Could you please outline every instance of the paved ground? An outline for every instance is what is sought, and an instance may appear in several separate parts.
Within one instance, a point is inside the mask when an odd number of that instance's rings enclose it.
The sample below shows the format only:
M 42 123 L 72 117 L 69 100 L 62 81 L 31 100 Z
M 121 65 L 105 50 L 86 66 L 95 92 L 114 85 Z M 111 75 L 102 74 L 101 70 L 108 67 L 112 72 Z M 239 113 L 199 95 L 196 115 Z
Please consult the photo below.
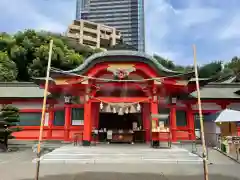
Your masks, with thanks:
M 225 156 L 222 156 L 224 155 L 220 153 L 216 150 L 212 148 L 208 147 L 207 150 L 208 159 L 209 163 L 220 164 L 234 164 L 236 163 Z M 200 156 L 202 157 L 203 151 L 202 147 L 201 145 L 197 145 L 196 149 L 197 151 L 196 153 Z M 191 152 L 192 152 L 192 146 L 189 144 L 184 144 L 186 145 L 178 146 Z
M 119 163 L 91 164 L 72 164 L 60 163 L 50 164 L 41 164 L 40 173 L 40 180 L 115 180 L 127 180 L 125 179 L 134 180 L 203 180 L 202 171 L 202 164 L 178 164 L 174 163 L 168 164 L 156 164 L 152 163 L 144 164 Z M 18 152 L 4 154 L 6 153 L 0 153 L 0 180 L 30 180 L 34 179 L 36 165 L 32 161 L 35 156 L 31 151 L 31 149 L 25 150 Z M 210 180 L 240 180 L 240 165 L 230 160 L 216 151 L 210 151 L 208 156 L 213 158 L 212 159 L 213 164 L 208 166 L 210 174 Z
M 121 163 L 134 164 L 145 163 L 143 164 L 150 163 L 176 163 L 181 164 L 179 163 L 192 164 L 202 164 L 202 159 L 198 156 L 189 152 L 188 150 L 174 146 L 170 149 L 157 149 L 149 148 L 149 146 L 143 145 L 140 146 L 136 145 L 111 145 L 109 146 L 105 145 L 101 145 L 89 147 L 85 147 L 81 146 L 79 147 L 75 147 L 71 145 L 67 145 L 69 146 L 64 146 L 42 156 L 41 159 L 41 163 L 71 163 L 69 164 L 76 163 L 84 164 Z

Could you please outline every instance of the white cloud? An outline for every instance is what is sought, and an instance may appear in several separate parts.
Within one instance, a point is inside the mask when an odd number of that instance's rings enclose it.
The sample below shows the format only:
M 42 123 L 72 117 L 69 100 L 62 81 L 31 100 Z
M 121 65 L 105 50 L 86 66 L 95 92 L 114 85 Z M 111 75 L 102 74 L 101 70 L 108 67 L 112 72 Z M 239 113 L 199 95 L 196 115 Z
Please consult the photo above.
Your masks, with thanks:
M 219 35 L 218 33 L 218 38 L 222 40 L 230 39 L 234 38 L 232 39 L 240 38 L 240 13 L 236 13 L 226 24 L 223 24 L 223 26 L 220 30 Z
M 179 31 L 190 26 L 192 24 L 196 24 L 201 21 L 197 20 L 195 22 L 193 18 L 190 21 L 186 17 L 190 14 L 191 10 L 187 9 L 183 10 L 178 10 L 173 8 L 166 0 L 162 0 L 159 5 L 147 12 L 146 19 L 146 37 L 147 35 L 146 49 L 149 54 L 157 54 L 165 58 L 173 60 L 177 63 L 190 62 L 185 60 L 190 58 L 186 57 L 183 51 L 179 48 L 180 49 L 173 48 L 172 42 L 170 42 L 170 38 L 174 37 L 178 38 L 180 35 Z M 148 3 L 153 3 L 152 1 L 148 1 Z
M 176 11 L 176 16 L 178 16 L 177 18 L 181 21 L 181 25 L 185 28 L 196 25 L 202 24 L 213 21 L 214 20 L 220 17 L 222 13 L 222 11 L 216 8 L 203 8 L 199 7 L 201 8 L 189 8 L 182 10 Z
M 235 49 L 240 46 L 240 42 L 239 44 L 231 42 L 222 42 L 223 39 L 235 38 L 240 37 L 240 33 L 239 29 L 240 23 L 240 16 L 236 7 L 236 3 L 222 3 L 216 0 L 209 1 L 207 0 L 184 0 L 184 5 L 179 5 L 181 1 L 175 1 L 161 0 L 161 6 L 155 6 L 154 8 L 155 1 L 145 1 L 149 3 L 152 8 L 150 12 L 147 12 L 146 16 L 147 51 L 151 53 L 156 51 L 160 56 L 165 56 L 173 60 L 177 63 L 186 64 L 192 64 L 192 44 L 196 44 L 199 52 L 198 55 L 199 63 L 205 63 L 214 60 L 224 60 L 230 58 L 238 53 Z M 235 16 L 233 16 L 234 12 Z
M 240 14 L 238 8 L 240 5 L 240 1 L 234 0 L 223 1 L 215 0 L 145 0 L 146 30 L 146 48 L 148 53 L 155 53 L 173 60 L 177 63 L 184 64 L 192 64 L 192 43 L 196 44 L 198 48 L 198 55 L 199 63 L 205 63 L 212 60 L 223 60 L 239 54 L 240 42 L 240 33 L 239 29 L 240 23 Z M 40 29 L 57 32 L 64 32 L 74 18 L 75 10 L 75 0 L 1 0 L 0 9 L 2 15 L 0 18 L 0 31 L 13 32 L 29 28 Z
M 9 5 L 9 0 L 1 0 L 0 7 L 0 11 L 3 12 L 5 17 L 9 18 L 9 22 L 19 24 L 19 27 L 15 26 L 16 28 L 12 31 L 23 30 L 18 28 L 21 28 L 21 24 L 25 25 L 24 29 L 31 28 L 39 30 L 43 30 L 61 32 L 65 31 L 67 26 L 70 22 L 67 24 L 61 20 L 62 17 L 71 15 L 71 13 L 68 13 L 65 9 L 65 7 L 61 9 L 57 9 L 61 12 L 55 12 L 53 7 L 53 12 L 59 14 L 59 18 L 52 18 L 51 16 L 47 16 L 44 12 L 40 12 L 37 5 L 34 1 L 30 0 L 11 0 L 11 5 Z M 44 1 L 41 2 L 46 3 L 44 4 L 49 3 L 48 1 L 44 2 Z M 35 0 L 36 3 L 37 0 Z M 40 2 L 42 1 L 37 1 Z M 1 26 L 0 29 L 1 31 Z

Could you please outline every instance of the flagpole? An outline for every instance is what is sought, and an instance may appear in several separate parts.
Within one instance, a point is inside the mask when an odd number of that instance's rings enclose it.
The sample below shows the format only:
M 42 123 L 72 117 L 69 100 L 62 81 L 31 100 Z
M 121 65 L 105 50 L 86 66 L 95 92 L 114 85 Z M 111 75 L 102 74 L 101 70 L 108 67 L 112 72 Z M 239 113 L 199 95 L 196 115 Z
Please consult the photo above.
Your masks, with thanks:
M 196 47 L 197 46 L 193 45 L 194 62 L 195 78 L 197 91 L 198 105 L 199 114 L 200 122 L 201 135 L 203 151 L 203 160 L 204 176 L 204 180 L 208 180 L 209 179 L 208 176 L 208 171 L 207 160 L 206 149 L 206 145 L 204 133 L 203 119 L 202 110 L 202 106 L 200 96 L 200 91 L 199 84 L 198 73 L 197 64 L 196 51 Z
M 35 180 L 38 180 L 39 178 L 40 162 L 41 143 L 42 141 L 43 131 L 44 121 L 45 119 L 46 105 L 48 90 L 49 79 L 51 63 L 52 53 L 53 40 L 50 40 L 49 49 L 49 54 L 47 68 L 45 83 L 44 95 L 42 107 L 42 111 L 41 122 L 40 126 L 39 137 L 37 149 L 37 160 L 36 169 Z

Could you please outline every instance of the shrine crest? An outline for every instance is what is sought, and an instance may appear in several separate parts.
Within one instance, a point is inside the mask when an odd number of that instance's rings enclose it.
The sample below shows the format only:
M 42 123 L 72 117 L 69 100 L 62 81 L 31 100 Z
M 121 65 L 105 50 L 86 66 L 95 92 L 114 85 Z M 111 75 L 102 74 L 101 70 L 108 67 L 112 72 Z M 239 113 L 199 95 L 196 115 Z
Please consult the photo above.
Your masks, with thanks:
M 115 76 L 119 78 L 119 79 L 123 79 L 127 77 L 130 73 L 136 71 L 136 70 L 134 66 L 134 64 L 110 64 L 107 69 L 107 71 L 112 72 L 114 75 Z

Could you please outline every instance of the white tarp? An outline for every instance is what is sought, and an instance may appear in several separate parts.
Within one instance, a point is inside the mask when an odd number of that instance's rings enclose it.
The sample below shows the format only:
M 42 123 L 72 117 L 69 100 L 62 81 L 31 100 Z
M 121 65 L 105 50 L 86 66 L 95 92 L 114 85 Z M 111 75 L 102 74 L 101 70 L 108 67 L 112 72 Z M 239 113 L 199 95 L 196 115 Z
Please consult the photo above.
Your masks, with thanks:
M 240 122 L 240 111 L 228 109 L 226 109 L 220 112 L 219 113 L 219 114 L 216 119 L 215 122 Z

